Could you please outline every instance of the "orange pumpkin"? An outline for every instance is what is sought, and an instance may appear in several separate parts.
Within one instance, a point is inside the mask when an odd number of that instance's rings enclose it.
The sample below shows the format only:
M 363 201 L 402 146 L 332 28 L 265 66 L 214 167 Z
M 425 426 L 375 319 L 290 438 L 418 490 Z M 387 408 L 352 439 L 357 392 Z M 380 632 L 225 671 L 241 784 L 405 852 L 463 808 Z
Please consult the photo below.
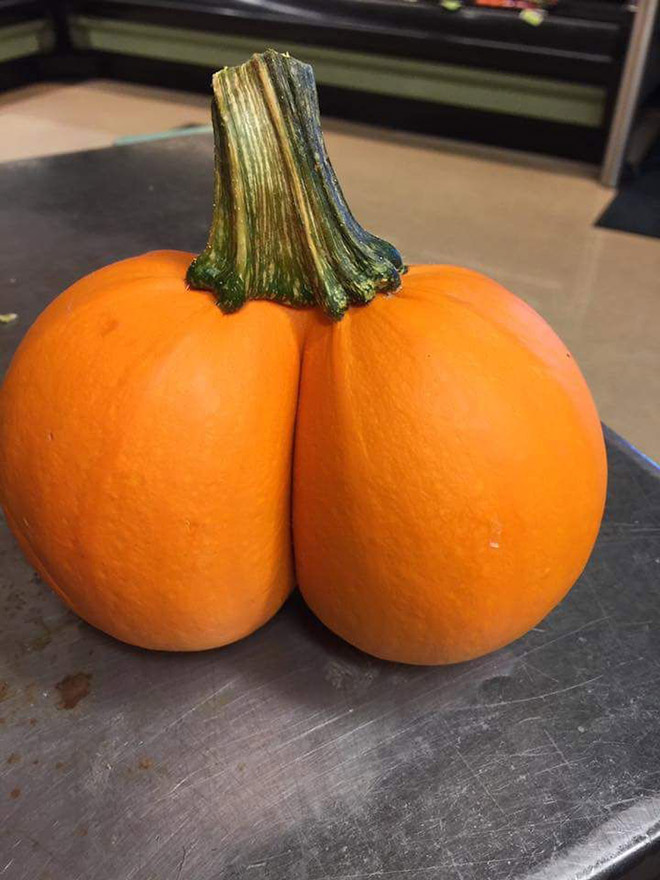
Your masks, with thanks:
M 572 357 L 554 333 L 532 309 L 491 280 L 467 270 L 448 266 L 412 267 L 396 297 L 379 297 L 365 310 L 353 310 L 336 326 L 313 325 L 306 336 L 296 432 L 294 475 L 294 542 L 299 585 L 309 606 L 327 626 L 353 644 L 381 658 L 423 664 L 448 663 L 477 657 L 510 642 L 538 623 L 566 594 L 585 566 L 597 534 L 604 505 L 606 465 L 601 428 L 590 393 Z
M 448 663 L 475 657 L 505 644 L 536 624 L 564 596 L 584 567 L 596 538 L 604 502 L 606 467 L 600 424 L 586 384 L 564 345 L 534 311 L 495 283 L 469 270 L 444 266 L 404 268 L 396 249 L 359 228 L 346 205 L 322 144 L 311 69 L 288 57 L 269 52 L 215 76 L 216 206 L 208 247 L 189 267 L 192 255 L 161 251 L 111 265 L 77 282 L 49 306 L 27 334 L 10 367 L 0 397 L 0 496 L 10 526 L 37 571 L 82 618 L 122 640 L 155 649 L 194 650 L 224 645 L 250 633 L 275 614 L 294 585 L 294 565 L 305 601 L 326 625 L 353 644 L 379 657 L 413 663 Z

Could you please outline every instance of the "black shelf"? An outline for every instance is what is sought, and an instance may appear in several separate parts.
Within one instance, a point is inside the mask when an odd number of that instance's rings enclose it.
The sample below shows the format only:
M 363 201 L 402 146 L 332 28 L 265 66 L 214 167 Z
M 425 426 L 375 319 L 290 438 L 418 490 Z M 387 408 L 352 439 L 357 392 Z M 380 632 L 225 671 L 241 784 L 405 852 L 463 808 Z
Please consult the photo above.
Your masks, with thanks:
M 619 63 L 630 25 L 630 14 L 622 4 L 596 4 L 591 0 L 570 0 L 564 8 L 551 11 L 542 27 L 530 27 L 512 10 L 471 7 L 448 13 L 437 3 L 410 3 L 405 0 L 330 0 L 326 2 L 246 3 L 241 0 L 72 0 L 70 8 L 73 13 L 121 20 L 272 39 L 363 52 L 462 65 L 595 84 L 608 84 L 612 66 Z M 596 19 L 594 7 L 605 7 Z

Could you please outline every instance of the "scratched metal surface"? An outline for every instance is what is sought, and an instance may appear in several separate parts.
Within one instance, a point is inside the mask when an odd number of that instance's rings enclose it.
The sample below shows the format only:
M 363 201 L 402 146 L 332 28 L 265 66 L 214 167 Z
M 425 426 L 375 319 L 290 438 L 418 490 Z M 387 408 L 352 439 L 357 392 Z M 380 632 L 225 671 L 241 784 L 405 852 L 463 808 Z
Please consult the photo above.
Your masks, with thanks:
M 575 589 L 554 613 L 519 642 L 483 660 L 443 670 L 410 668 L 374 661 L 343 644 L 318 625 L 295 596 L 273 621 L 250 639 L 229 648 L 193 656 L 151 654 L 122 645 L 85 625 L 64 609 L 25 564 L 4 524 L 0 536 L 0 875 L 5 880 L 364 880 L 573 880 L 619 876 L 660 841 L 660 472 L 613 435 L 608 433 L 611 477 L 607 514 L 595 554 Z M 0 357 L 3 368 L 32 318 L 56 292 L 81 274 L 110 260 L 157 246 L 200 247 L 206 232 L 210 153 L 208 138 L 178 140 L 0 166 L 0 214 L 3 218 L 0 311 L 20 311 L 20 320 L 0 332 Z

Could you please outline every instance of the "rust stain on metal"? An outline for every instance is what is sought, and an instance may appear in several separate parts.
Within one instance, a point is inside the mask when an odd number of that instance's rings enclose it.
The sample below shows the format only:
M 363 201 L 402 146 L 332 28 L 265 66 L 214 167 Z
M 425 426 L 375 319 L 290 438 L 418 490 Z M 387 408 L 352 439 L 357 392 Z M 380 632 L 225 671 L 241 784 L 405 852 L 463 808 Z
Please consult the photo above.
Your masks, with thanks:
M 69 710 L 75 708 L 81 700 L 89 694 L 91 683 L 91 674 L 81 672 L 67 676 L 55 685 L 56 689 L 60 692 L 60 699 L 58 708 Z

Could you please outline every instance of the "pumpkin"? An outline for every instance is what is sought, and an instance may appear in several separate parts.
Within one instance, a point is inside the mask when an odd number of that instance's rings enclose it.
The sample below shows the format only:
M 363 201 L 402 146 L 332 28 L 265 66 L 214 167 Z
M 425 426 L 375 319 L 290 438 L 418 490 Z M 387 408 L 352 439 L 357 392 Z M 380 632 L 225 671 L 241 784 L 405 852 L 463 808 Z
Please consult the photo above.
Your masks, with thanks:
M 606 482 L 604 444 L 596 409 L 580 371 L 561 341 L 533 310 L 496 283 L 470 270 L 449 266 L 405 266 L 396 248 L 362 229 L 350 213 L 324 148 L 311 68 L 270 51 L 215 75 L 213 114 L 216 148 L 215 210 L 207 247 L 197 258 L 181 252 L 161 251 L 116 263 L 79 280 L 44 311 L 19 346 L 0 393 L 0 497 L 9 523 L 31 564 L 68 605 L 85 620 L 124 641 L 152 649 L 195 650 L 222 646 L 249 634 L 275 614 L 297 581 L 309 608 L 335 633 L 378 658 L 421 664 L 451 663 L 479 656 L 514 640 L 540 621 L 568 592 L 590 556 L 602 514 Z

